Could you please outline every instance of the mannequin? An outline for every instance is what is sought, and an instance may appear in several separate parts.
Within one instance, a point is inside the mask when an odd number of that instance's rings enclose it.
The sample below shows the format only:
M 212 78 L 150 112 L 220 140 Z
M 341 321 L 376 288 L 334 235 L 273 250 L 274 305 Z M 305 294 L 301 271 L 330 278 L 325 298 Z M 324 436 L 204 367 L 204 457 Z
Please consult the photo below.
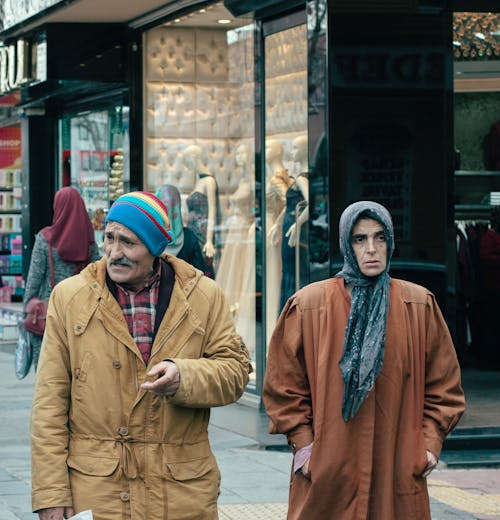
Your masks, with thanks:
M 215 279 L 215 265 L 218 242 L 216 235 L 216 228 L 220 220 L 220 212 L 218 186 L 215 177 L 209 173 L 202 173 L 202 149 L 196 145 L 190 145 L 182 152 L 182 163 L 185 169 L 194 181 L 194 188 L 186 200 L 188 210 L 187 225 L 195 234 L 200 244 L 205 262 L 205 275 Z
M 236 327 L 251 354 L 255 351 L 255 224 L 253 216 L 253 210 L 255 202 L 253 167 L 253 156 L 248 145 L 240 143 L 235 152 L 236 174 L 239 181 L 238 187 L 229 197 L 229 215 L 225 225 L 227 232 L 216 277 L 217 282 L 225 292 Z
M 266 160 L 272 175 L 267 181 L 266 192 L 266 229 L 268 230 L 266 240 L 266 324 L 267 340 L 269 341 L 278 317 L 279 309 L 282 268 L 281 255 L 282 228 L 286 199 L 286 193 L 293 181 L 283 164 L 284 148 L 282 142 L 275 140 L 269 140 L 266 144 Z
M 282 266 L 283 272 L 281 282 L 280 310 L 284 307 L 289 297 L 297 290 L 299 285 L 303 285 L 301 278 L 307 271 L 308 267 L 307 244 L 307 226 L 304 225 L 308 219 L 309 215 L 308 155 L 307 136 L 299 136 L 292 142 L 292 160 L 299 165 L 299 174 L 292 185 L 288 189 L 286 193 L 286 204 L 282 227 L 283 237 L 281 249 Z

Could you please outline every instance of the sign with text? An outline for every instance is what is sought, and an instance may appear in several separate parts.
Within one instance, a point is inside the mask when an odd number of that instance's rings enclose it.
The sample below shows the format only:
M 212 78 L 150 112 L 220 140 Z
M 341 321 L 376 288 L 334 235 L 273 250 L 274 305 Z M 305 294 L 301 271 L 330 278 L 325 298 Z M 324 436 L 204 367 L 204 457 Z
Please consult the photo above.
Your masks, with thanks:
M 10 127 L 0 127 L 0 169 L 11 168 L 21 168 L 21 130 L 20 126 L 12 126 Z
M 29 74 L 28 63 L 29 65 L 29 43 L 22 39 L 18 39 L 14 44 L 0 46 L 0 94 L 2 94 L 15 90 L 28 80 Z
M 435 48 L 409 47 L 380 47 L 376 46 L 368 48 L 358 47 L 344 47 L 338 46 L 334 51 L 332 74 L 333 87 L 380 88 L 400 88 L 419 89 L 442 88 L 446 79 L 446 74 L 451 71 L 446 71 L 446 61 L 443 52 L 437 52 Z

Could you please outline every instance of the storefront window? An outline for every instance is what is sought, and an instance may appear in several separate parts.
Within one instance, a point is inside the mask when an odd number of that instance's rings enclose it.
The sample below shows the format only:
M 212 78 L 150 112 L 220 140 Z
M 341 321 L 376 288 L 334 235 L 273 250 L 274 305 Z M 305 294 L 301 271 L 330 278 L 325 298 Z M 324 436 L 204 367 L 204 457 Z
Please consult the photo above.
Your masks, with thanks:
M 82 196 L 95 230 L 96 242 L 103 253 L 104 220 L 110 205 L 118 197 L 129 190 L 129 109 L 125 106 L 116 106 L 106 110 L 85 113 L 63 118 L 61 122 L 61 159 L 61 182 L 63 186 L 70 185 L 76 188 Z
M 266 335 L 268 343 L 279 314 L 289 297 L 299 288 L 308 282 L 309 268 L 308 232 L 309 206 L 309 182 L 307 90 L 307 27 L 303 24 L 268 35 L 265 40 L 265 101 L 266 217 Z
M 203 255 L 201 269 L 224 289 L 236 327 L 252 355 L 255 364 L 258 318 L 256 314 L 255 172 L 254 77 L 254 24 L 244 19 L 234 19 L 221 4 L 216 4 L 146 31 L 144 38 L 144 96 L 145 102 L 144 125 L 144 157 L 145 189 L 161 195 L 172 191 L 172 186 L 180 192 L 183 235 L 194 233 Z M 181 244 L 177 244 L 178 254 L 182 256 Z
M 467 397 L 468 406 L 459 424 L 461 428 L 496 427 L 500 426 L 500 414 L 493 398 L 489 402 L 486 396 L 498 396 L 500 388 L 500 342 L 496 325 L 498 303 L 500 296 L 500 262 L 494 252 L 500 241 L 500 13 L 456 12 L 453 18 L 454 79 L 455 199 L 455 227 L 457 243 L 457 303 L 455 343 L 462 370 L 462 384 Z
M 460 12 L 454 14 L 453 29 L 453 43 L 455 60 L 472 61 L 495 60 L 500 59 L 500 42 L 499 37 L 500 17 L 499 13 Z

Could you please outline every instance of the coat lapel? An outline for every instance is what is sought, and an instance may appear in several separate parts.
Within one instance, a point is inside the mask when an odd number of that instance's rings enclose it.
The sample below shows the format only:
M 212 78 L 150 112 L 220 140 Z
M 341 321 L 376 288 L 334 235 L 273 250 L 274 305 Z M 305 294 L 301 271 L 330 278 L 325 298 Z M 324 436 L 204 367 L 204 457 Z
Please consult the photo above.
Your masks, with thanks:
M 201 320 L 195 313 L 189 304 L 183 290 L 177 280 L 174 285 L 169 306 L 162 321 L 158 330 L 152 350 L 152 358 L 161 351 L 161 359 L 169 357 L 175 357 L 192 334 L 196 332 L 203 334 L 204 330 L 201 325 Z

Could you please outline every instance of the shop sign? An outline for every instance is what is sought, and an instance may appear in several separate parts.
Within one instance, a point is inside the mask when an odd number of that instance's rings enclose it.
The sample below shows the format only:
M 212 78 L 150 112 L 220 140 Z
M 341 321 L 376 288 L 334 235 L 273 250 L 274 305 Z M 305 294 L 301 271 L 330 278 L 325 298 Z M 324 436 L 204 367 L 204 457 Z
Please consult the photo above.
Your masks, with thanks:
M 2 14 L 2 29 L 5 30 L 21 22 L 25 21 L 29 18 L 44 11 L 50 7 L 62 2 L 64 0 L 27 0 L 23 1 L 19 0 L 0 0 L 0 11 Z
M 0 95 L 1 95 L 18 88 L 29 79 L 28 59 L 29 55 L 29 43 L 22 39 L 18 39 L 14 44 L 0 46 Z
M 334 87 L 379 88 L 406 88 L 417 89 L 442 88 L 446 77 L 445 70 L 446 61 L 443 52 L 437 52 L 435 48 L 422 49 L 418 48 L 384 48 L 380 47 L 368 48 L 348 47 L 350 48 L 340 48 L 334 50 L 333 60 L 334 62 L 332 79 Z
M 14 126 L 10 127 L 0 127 L 0 169 L 11 168 L 20 168 L 21 154 L 21 131 L 20 126 Z

